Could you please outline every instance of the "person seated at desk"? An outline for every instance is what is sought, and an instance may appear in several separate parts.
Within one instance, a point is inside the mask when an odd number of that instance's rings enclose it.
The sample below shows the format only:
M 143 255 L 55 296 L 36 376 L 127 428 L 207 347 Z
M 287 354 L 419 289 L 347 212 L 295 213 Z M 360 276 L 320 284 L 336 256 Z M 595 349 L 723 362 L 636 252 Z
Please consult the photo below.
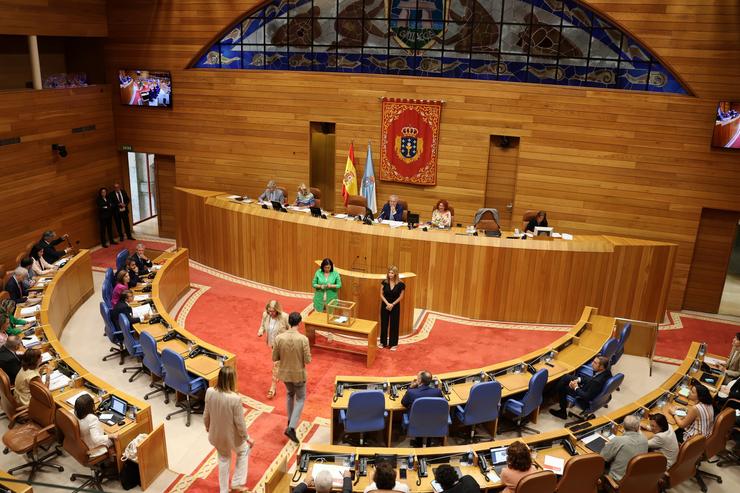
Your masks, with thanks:
M 548 227 L 547 219 L 545 211 L 538 211 L 535 217 L 530 220 L 525 228 L 525 232 L 534 232 L 535 227 Z
M 46 364 L 42 365 L 42 352 L 38 349 L 32 348 L 25 351 L 21 359 L 21 369 L 16 376 L 14 393 L 16 400 L 20 406 L 27 406 L 31 400 L 30 387 L 30 381 L 37 380 L 49 387 L 50 378 L 55 364 L 53 361 Z M 45 373 L 45 377 L 42 381 L 41 372 Z
M 262 202 L 266 201 L 269 202 L 275 201 L 282 204 L 286 201 L 284 193 L 281 189 L 277 188 L 276 182 L 274 180 L 270 180 L 267 185 L 267 187 L 263 193 L 259 196 L 258 200 Z
M 0 302 L 0 315 L 7 317 L 9 324 L 5 332 L 9 335 L 17 335 L 29 328 L 30 324 L 25 322 L 25 320 L 17 318 L 14 315 L 16 308 L 16 302 L 10 299 L 7 299 Z M 0 323 L 0 328 L 5 324 Z
M 148 313 L 144 315 L 143 319 L 133 316 L 133 311 L 130 305 L 134 300 L 133 290 L 125 289 L 121 294 L 119 302 L 114 307 L 110 314 L 113 325 L 120 330 L 119 321 L 119 316 L 122 312 L 126 315 L 132 328 L 134 324 L 149 320 L 149 318 L 152 316 Z
M 452 217 L 447 200 L 442 199 L 438 201 L 432 214 L 431 224 L 438 228 L 449 228 L 451 225 Z
M 110 449 L 113 445 L 113 440 L 117 438 L 116 434 L 107 435 L 103 430 L 98 417 L 95 413 L 95 407 L 93 398 L 90 394 L 85 393 L 77 398 L 74 403 L 74 412 L 79 422 L 80 436 L 82 440 L 88 447 L 88 454 L 90 458 L 98 457 L 102 455 L 109 454 L 114 455 L 115 451 Z
M 154 263 L 146 256 L 145 251 L 145 246 L 142 242 L 136 245 L 135 253 L 130 257 L 133 258 L 137 265 L 139 275 L 142 276 L 149 274 L 149 271 Z
M 376 491 L 381 492 L 392 491 L 394 492 L 409 493 L 409 486 L 396 480 L 396 472 L 392 464 L 391 464 L 386 461 L 383 461 L 375 465 L 375 471 L 373 477 L 373 482 L 368 485 L 364 490 L 364 493 L 370 493 Z
M 10 335 L 2 346 L 0 346 L 0 367 L 8 376 L 10 382 L 15 382 L 18 373 L 21 369 L 21 359 L 22 353 L 18 353 L 21 347 L 21 341 L 19 337 L 14 335 Z
M 651 431 L 654 435 L 648 441 L 648 446 L 649 450 L 661 453 L 667 458 L 667 465 L 666 469 L 670 469 L 677 459 L 679 448 L 678 442 L 675 434 L 668 423 L 666 418 L 663 414 L 658 413 L 649 415 L 649 425 L 640 425 L 643 429 Z
M 630 460 L 637 455 L 647 453 L 648 451 L 648 440 L 639 432 L 640 426 L 640 421 L 638 417 L 634 415 L 630 415 L 625 417 L 622 423 L 624 430 L 624 434 L 614 437 L 605 445 L 599 454 L 605 459 L 608 469 L 608 473 L 611 478 L 618 482 L 623 478 Z
M 740 332 L 737 332 L 732 342 L 731 350 L 726 361 L 719 365 L 724 369 L 727 377 L 734 379 L 740 377 Z
M 24 285 L 24 281 L 27 279 L 28 275 L 27 269 L 21 267 L 17 267 L 5 285 L 5 291 L 9 293 L 9 298 L 17 303 L 22 303 L 27 301 L 28 297 L 27 289 Z
M 574 375 L 564 375 L 558 382 L 556 387 L 559 399 L 560 409 L 558 410 L 550 409 L 549 413 L 561 419 L 567 419 L 567 409 L 568 405 L 567 396 L 572 396 L 585 404 L 597 396 L 602 390 L 606 382 L 612 375 L 610 371 L 607 367 L 609 363 L 609 359 L 602 356 L 596 356 L 592 361 L 591 366 L 593 370 L 593 377 L 577 377 Z
M 673 416 L 678 427 L 675 431 L 679 444 L 690 438 L 697 435 L 709 436 L 712 431 L 714 420 L 714 414 L 713 401 L 710 391 L 704 386 L 696 381 L 691 387 L 688 399 L 689 402 L 696 402 L 696 404 L 687 406 L 686 413 L 684 417 L 677 415 L 678 407 L 674 404 L 669 407 L 666 412 Z
M 319 472 L 315 480 L 310 475 L 305 482 L 301 482 L 293 489 L 293 493 L 307 493 L 310 487 L 311 488 L 315 489 L 316 493 L 330 493 L 332 490 L 332 485 L 333 481 L 331 473 L 325 470 Z M 352 491 L 351 471 L 349 469 L 343 473 L 343 480 L 342 493 L 351 493 Z
M 43 234 L 38 244 L 39 249 L 40 249 L 45 260 L 50 264 L 52 264 L 60 259 L 70 251 L 70 248 L 66 248 L 61 252 L 57 251 L 54 247 L 69 238 L 67 234 L 61 237 L 55 239 L 56 235 L 53 231 L 45 231 Z
M 33 261 L 30 257 L 26 257 L 21 260 L 18 267 L 25 269 L 27 273 L 27 277 L 23 282 L 24 288 L 27 290 L 31 289 L 36 283 L 35 274 L 32 268 Z
M 46 276 L 53 275 L 58 269 L 58 267 L 51 264 L 46 261 L 41 254 L 42 252 L 38 245 L 34 245 L 31 249 L 30 256 L 33 260 L 32 268 L 35 275 L 40 276 Z
M 531 451 L 527 445 L 520 441 L 516 441 L 507 447 L 507 465 L 502 469 L 500 477 L 505 487 L 502 493 L 514 493 L 517 483 L 526 475 L 536 472 L 537 470 L 532 462 Z
M 418 374 L 415 380 L 410 385 L 402 399 L 402 405 L 409 410 L 415 400 L 422 397 L 443 397 L 442 391 L 438 388 L 431 385 L 433 378 L 432 374 L 428 371 L 422 369 Z
M 388 202 L 384 205 L 379 216 L 377 217 L 378 221 L 386 220 L 399 221 L 403 221 L 403 208 L 398 205 L 398 195 L 390 195 Z
M 466 475 L 459 477 L 455 469 L 451 466 L 447 464 L 442 464 L 434 470 L 435 479 L 442 488 L 444 493 L 480 493 L 480 487 L 474 478 L 470 475 Z
M 315 203 L 315 199 L 313 194 L 309 190 L 303 182 L 298 188 L 295 203 L 294 205 L 300 207 L 312 207 Z
M 141 281 L 138 270 L 138 267 L 135 260 L 131 256 L 126 260 L 128 276 L 129 274 L 128 288 L 132 289 L 138 285 Z
M 127 270 L 122 269 L 116 273 L 116 283 L 113 290 L 111 297 L 111 304 L 115 307 L 120 300 L 122 292 L 129 289 L 130 276 Z

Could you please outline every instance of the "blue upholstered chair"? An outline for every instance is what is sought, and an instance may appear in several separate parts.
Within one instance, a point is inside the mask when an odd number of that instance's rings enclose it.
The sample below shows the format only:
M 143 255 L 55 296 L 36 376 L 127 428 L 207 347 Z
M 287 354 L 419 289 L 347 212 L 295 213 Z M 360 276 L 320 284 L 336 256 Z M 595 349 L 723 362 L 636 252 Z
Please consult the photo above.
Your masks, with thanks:
M 451 422 L 449 411 L 449 406 L 447 400 L 441 397 L 422 397 L 417 399 L 413 402 L 409 412 L 403 414 L 402 420 L 402 425 L 409 437 L 416 438 L 443 438 L 444 444 L 449 431 L 449 426 Z
M 121 331 L 115 328 L 111 320 L 111 311 L 104 301 L 100 301 L 100 309 L 101 317 L 104 322 L 104 332 L 109 341 L 116 347 L 111 347 L 109 352 L 112 353 L 102 358 L 104 362 L 112 358 L 120 357 L 119 365 L 123 365 L 126 352 L 123 343 L 123 336 Z
M 622 383 L 624 379 L 624 374 L 618 373 L 606 381 L 602 390 L 594 399 L 589 402 L 582 402 L 581 400 L 569 395 L 567 398 L 569 405 L 579 408 L 582 411 L 578 414 L 569 411 L 569 414 L 578 418 L 574 423 L 593 419 L 595 411 L 607 406 L 611 398 L 612 394 Z
M 135 359 L 140 364 L 137 366 L 123 368 L 123 373 L 134 371 L 133 375 L 129 378 L 129 382 L 134 381 L 145 369 L 142 363 L 143 357 L 143 352 L 140 345 L 134 337 L 133 330 L 125 313 L 121 313 L 119 316 L 119 327 L 123 335 L 123 339 L 124 345 L 129 355 Z
M 611 362 L 611 360 L 618 348 L 618 340 L 614 338 L 609 338 L 604 344 L 599 352 L 599 356 L 604 356 Z M 581 366 L 577 371 L 577 375 L 583 377 L 592 377 L 594 373 L 591 365 L 591 361 L 589 363 Z M 611 365 L 611 363 L 607 367 L 608 369 Z
M 364 445 L 364 433 L 383 430 L 385 427 L 385 419 L 388 414 L 385 410 L 385 396 L 382 390 L 366 390 L 352 393 L 349 398 L 347 410 L 340 409 L 340 420 L 343 424 L 345 433 L 360 433 L 360 445 Z
M 164 349 L 161 355 L 161 359 L 164 370 L 164 384 L 168 387 L 185 396 L 185 400 L 178 402 L 177 405 L 181 409 L 167 415 L 165 419 L 170 420 L 172 416 L 186 411 L 187 415 L 186 426 L 190 426 L 191 414 L 202 414 L 203 410 L 202 406 L 198 408 L 194 407 L 193 400 L 202 400 L 202 397 L 208 385 L 206 380 L 202 378 L 193 376 L 186 371 L 184 358 L 176 352 L 169 349 Z
M 102 295 L 103 300 L 110 309 L 113 309 L 112 302 L 112 294 L 115 282 L 115 279 L 113 269 L 109 268 L 106 271 L 104 280 L 103 281 L 101 289 Z
M 631 333 L 631 323 L 627 322 L 622 328 L 617 344 L 617 347 L 614 354 L 611 358 L 611 365 L 614 366 L 621 358 L 624 353 L 626 343 Z
M 456 406 L 455 415 L 462 425 L 471 427 L 469 439 L 472 443 L 476 441 L 475 429 L 478 424 L 490 422 L 495 422 L 493 429 L 492 439 L 495 439 L 499 413 L 502 390 L 501 384 L 496 381 L 491 381 L 487 382 L 478 382 L 472 386 L 467 402 L 464 407 L 460 405 Z
M 116 258 L 116 272 L 117 272 L 125 268 L 125 263 L 129 255 L 129 250 L 124 248 L 117 253 Z
M 549 376 L 547 369 L 540 369 L 530 379 L 528 389 L 521 399 L 509 399 L 504 404 L 504 411 L 515 417 L 515 424 L 520 437 L 525 430 L 537 434 L 539 431 L 525 425 L 527 419 L 532 413 L 538 412 L 543 399 L 543 392 Z
M 152 395 L 163 392 L 165 396 L 164 403 L 169 403 L 169 398 L 167 386 L 163 384 L 164 376 L 164 371 L 160 356 L 157 351 L 157 345 L 155 340 L 150 333 L 143 331 L 140 336 L 139 342 L 143 353 L 143 365 L 152 378 L 150 385 L 154 390 L 146 394 L 143 399 L 147 400 Z

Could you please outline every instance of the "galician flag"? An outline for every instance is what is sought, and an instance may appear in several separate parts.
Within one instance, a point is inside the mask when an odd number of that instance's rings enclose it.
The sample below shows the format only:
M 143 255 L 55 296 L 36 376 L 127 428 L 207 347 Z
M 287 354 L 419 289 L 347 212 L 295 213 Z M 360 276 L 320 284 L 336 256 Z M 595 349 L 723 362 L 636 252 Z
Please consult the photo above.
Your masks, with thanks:
M 361 195 L 365 197 L 367 201 L 367 206 L 375 215 L 377 212 L 377 206 L 374 171 L 372 157 L 371 146 L 369 141 L 368 145 L 366 161 L 363 178 L 361 186 Z
M 344 205 L 347 206 L 350 195 L 358 195 L 357 184 L 357 175 L 354 163 L 354 150 L 353 143 L 351 143 L 349 150 L 342 182 L 342 193 Z

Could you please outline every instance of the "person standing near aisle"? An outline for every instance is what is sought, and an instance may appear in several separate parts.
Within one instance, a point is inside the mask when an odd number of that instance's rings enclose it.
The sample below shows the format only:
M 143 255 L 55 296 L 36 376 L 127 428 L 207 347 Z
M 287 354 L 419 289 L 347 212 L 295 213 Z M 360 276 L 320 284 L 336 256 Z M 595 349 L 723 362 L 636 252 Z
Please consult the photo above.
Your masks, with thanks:
M 299 422 L 306 398 L 306 385 L 307 375 L 305 366 L 312 361 L 308 338 L 298 331 L 302 318 L 299 312 L 291 312 L 288 318 L 289 330 L 276 336 L 272 357 L 273 361 L 279 362 L 278 379 L 284 382 L 287 392 L 287 408 L 288 426 L 284 432 L 293 442 L 300 443 L 295 431 L 295 429 Z
M 132 236 L 129 219 L 129 209 L 130 199 L 126 191 L 121 187 L 119 183 L 115 183 L 113 192 L 111 195 L 111 203 L 113 210 L 113 216 L 115 220 L 118 233 L 121 241 L 124 241 L 124 231 L 125 229 L 126 237 L 130 240 L 136 239 Z
M 219 372 L 216 387 L 207 388 L 205 399 L 205 406 L 203 418 L 209 441 L 216 448 L 218 457 L 219 485 L 220 493 L 229 493 L 229 491 L 246 491 L 246 483 L 248 464 L 248 454 L 254 444 L 247 431 L 241 399 L 236 390 L 236 372 L 234 368 L 229 366 L 222 366 Z M 232 450 L 236 455 L 236 462 L 231 487 L 229 483 Z
M 390 266 L 385 280 L 381 282 L 380 294 L 382 303 L 380 307 L 381 329 L 379 347 L 390 347 L 391 352 L 397 350 L 399 335 L 400 313 L 400 303 L 404 297 L 405 284 L 399 279 L 398 268 L 395 266 Z
M 287 313 L 282 312 L 281 306 L 277 300 L 272 300 L 267 303 L 257 335 L 259 338 L 266 334 L 266 341 L 267 345 L 271 350 L 274 346 L 276 337 L 289 329 Z M 267 399 L 272 399 L 276 392 L 276 385 L 278 380 L 279 362 L 273 361 L 272 376 L 271 386 L 267 394 Z
M 330 301 L 337 298 L 338 292 L 342 285 L 339 273 L 334 271 L 333 261 L 326 257 L 321 263 L 320 267 L 315 273 L 312 284 L 315 291 L 313 303 L 316 311 L 325 312 L 325 305 Z
M 116 245 L 117 243 L 114 239 L 112 226 L 113 216 L 113 206 L 109 197 L 107 188 L 103 187 L 99 189 L 96 199 L 96 204 L 98 212 L 101 246 L 107 248 L 111 245 Z

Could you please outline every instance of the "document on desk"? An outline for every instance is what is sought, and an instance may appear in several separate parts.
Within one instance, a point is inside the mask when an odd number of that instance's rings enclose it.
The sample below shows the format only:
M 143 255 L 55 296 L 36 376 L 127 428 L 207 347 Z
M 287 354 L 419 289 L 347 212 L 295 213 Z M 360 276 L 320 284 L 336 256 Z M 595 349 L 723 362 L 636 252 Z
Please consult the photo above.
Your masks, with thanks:
M 327 471 L 331 474 L 332 478 L 332 482 L 334 486 L 342 487 L 343 482 L 343 474 L 348 468 L 340 465 L 328 464 L 314 463 L 312 469 L 312 475 L 315 481 L 318 474 L 322 471 Z
M 143 315 L 152 314 L 151 306 L 148 304 L 143 304 L 145 305 L 140 305 L 132 308 L 133 316 L 137 317 L 141 319 L 145 316 Z
M 71 382 L 71 379 L 62 373 L 58 370 L 54 370 L 51 375 L 49 385 L 49 390 L 52 391 L 65 387 Z
M 40 312 L 40 305 L 36 305 L 34 306 L 30 306 L 21 308 L 20 315 L 22 317 L 31 317 Z
M 22 338 L 22 342 L 24 347 L 26 348 L 30 348 L 36 346 L 40 344 L 40 339 L 35 335 L 29 335 L 31 336 L 26 336 Z
M 705 356 L 703 362 L 711 366 L 721 366 L 719 365 L 726 362 L 726 360 L 722 359 L 720 359 L 708 356 Z
M 69 398 L 65 400 L 71 407 L 74 407 L 75 402 L 80 396 L 88 394 L 90 394 L 86 391 L 80 391 Z
M 335 214 L 334 217 L 338 219 L 342 219 L 350 217 L 346 214 Z
M 402 221 L 386 220 L 382 220 L 381 224 L 385 224 L 392 228 L 397 228 L 405 225 L 408 224 Z
M 544 469 L 553 471 L 555 474 L 562 475 L 564 469 L 565 463 L 565 459 L 549 455 L 545 455 L 544 459 L 543 468 Z
M 142 294 L 140 295 L 135 295 L 134 297 L 134 301 L 140 302 L 146 300 L 151 299 L 151 295 L 149 294 Z
M 52 359 L 53 357 L 51 353 L 47 351 L 47 352 L 42 353 L 41 358 L 42 356 L 42 364 L 45 363 L 46 363 Z
M 561 235 L 563 240 L 573 240 L 573 235 L 565 233 L 562 233 Z
M 348 317 L 346 316 L 339 316 L 334 319 L 335 324 L 336 323 L 338 323 L 342 324 L 347 322 L 348 321 Z
M 500 477 L 498 475 L 495 470 L 492 469 L 488 471 L 485 474 L 489 481 L 493 483 L 500 483 L 501 481 Z

